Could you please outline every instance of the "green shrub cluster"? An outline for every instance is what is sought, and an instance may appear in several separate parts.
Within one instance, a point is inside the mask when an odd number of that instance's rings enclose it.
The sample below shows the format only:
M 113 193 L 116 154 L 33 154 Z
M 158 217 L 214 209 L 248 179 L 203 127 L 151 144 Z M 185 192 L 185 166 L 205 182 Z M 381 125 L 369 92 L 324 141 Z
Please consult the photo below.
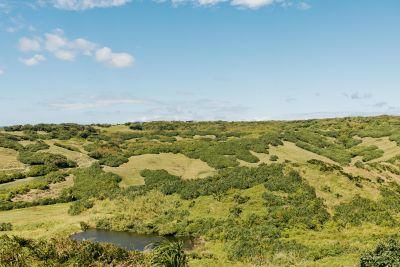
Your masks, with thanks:
M 12 229 L 12 224 L 10 223 L 0 223 L 0 232 L 5 231 L 11 231 Z
M 377 245 L 375 249 L 369 252 L 363 254 L 360 259 L 360 267 L 372 267 L 383 266 L 381 267 L 388 266 L 400 266 L 400 243 L 397 239 L 391 238 L 385 241 L 384 241 Z
M 36 240 L 17 237 L 0 236 L 0 266 L 91 266 L 142 266 L 147 262 L 144 254 L 137 252 L 129 252 L 123 249 L 110 244 L 93 243 L 88 241 L 74 241 L 67 238 L 60 238 L 47 240 Z
M 146 185 L 137 187 L 130 187 L 126 193 L 135 195 L 139 192 L 143 193 L 153 189 L 157 186 L 162 193 L 169 194 L 177 193 L 184 199 L 194 199 L 200 196 L 220 194 L 226 192 L 230 189 L 246 189 L 266 182 L 272 177 L 284 177 L 283 170 L 283 165 L 277 164 L 268 165 L 262 164 L 255 168 L 239 167 L 227 169 L 221 171 L 215 176 L 202 179 L 187 180 L 183 180 L 179 177 L 168 174 L 165 170 L 161 170 L 156 171 L 148 170 L 141 172 L 145 179 Z
M 119 146 L 118 144 L 114 143 L 102 143 L 99 142 L 91 144 L 85 146 L 84 149 L 89 152 L 89 156 L 93 158 L 99 160 L 100 165 L 105 165 L 113 167 L 117 167 L 129 161 L 128 157 L 124 155 L 123 151 Z
M 349 202 L 338 205 L 335 209 L 334 220 L 343 223 L 357 226 L 363 223 L 373 223 L 378 225 L 391 226 L 397 225 L 397 223 L 387 208 L 387 206 L 380 202 L 376 202 L 372 200 L 360 197 L 361 196 L 357 195 Z
M 99 164 L 95 163 L 91 167 L 73 170 L 74 178 L 74 185 L 71 187 L 64 190 L 61 196 L 66 199 L 78 200 L 71 205 L 70 214 L 78 214 L 82 211 L 92 207 L 93 205 L 91 199 L 99 199 L 112 198 L 116 196 L 121 192 L 118 184 L 122 178 L 115 174 L 104 172 Z
M 351 150 L 352 157 L 361 156 L 363 157 L 363 162 L 367 162 L 372 160 L 375 159 L 382 157 L 384 153 L 384 151 L 380 149 L 376 146 L 366 146 L 368 147 L 362 146 L 356 146 L 358 147 L 353 147 Z
M 70 123 L 65 123 L 63 124 L 48 124 L 26 125 L 19 125 L 4 127 L 4 131 L 13 131 L 36 132 L 45 132 L 47 135 L 47 139 L 54 139 L 67 140 L 75 137 L 82 138 L 87 138 L 93 136 L 97 136 L 98 132 L 94 127 L 90 126 L 81 125 Z
M 270 191 L 263 194 L 265 200 L 269 216 L 275 223 L 287 225 L 289 228 L 298 225 L 302 225 L 310 229 L 315 229 L 322 226 L 330 217 L 321 199 L 316 197 L 315 189 L 307 184 L 297 172 L 291 171 L 288 175 L 281 177 L 275 176 L 271 177 L 265 184 L 265 187 Z M 288 196 L 280 196 L 270 192 L 284 192 Z
M 295 131 L 291 130 L 284 133 L 284 139 L 291 142 L 295 143 L 299 147 L 308 150 L 317 154 L 325 156 L 341 164 L 347 164 L 351 162 L 352 156 L 350 152 L 346 150 L 346 147 L 340 144 L 329 141 L 327 138 L 317 133 L 310 130 L 304 129 L 299 129 Z

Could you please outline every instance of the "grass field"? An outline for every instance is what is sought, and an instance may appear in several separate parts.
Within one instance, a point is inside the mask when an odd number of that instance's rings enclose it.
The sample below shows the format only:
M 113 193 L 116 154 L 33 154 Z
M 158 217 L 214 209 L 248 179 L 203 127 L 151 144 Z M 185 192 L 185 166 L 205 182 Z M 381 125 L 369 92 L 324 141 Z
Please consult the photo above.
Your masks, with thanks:
M 57 205 L 41 206 L 0 212 L 0 217 L 2 222 L 11 222 L 13 226 L 13 231 L 4 232 L 4 234 L 15 235 L 32 238 L 48 238 L 58 236 L 66 236 L 71 234 L 80 230 L 79 222 L 85 220 L 89 217 L 84 214 L 77 216 L 70 216 L 67 212 L 70 204 L 55 204 Z
M 384 151 L 384 155 L 381 157 L 377 159 L 370 161 L 373 162 L 385 161 L 398 155 L 400 155 L 400 148 L 394 141 L 390 141 L 388 137 L 376 138 L 367 137 L 362 139 L 362 141 L 363 141 L 361 145 L 368 146 L 374 145 L 378 147 L 380 149 Z
M 0 171 L 20 171 L 25 169 L 25 165 L 18 161 L 18 153 L 14 150 L 0 147 Z
M 50 146 L 50 148 L 46 150 L 43 151 L 56 154 L 60 154 L 65 156 L 69 159 L 77 162 L 79 167 L 87 167 L 91 165 L 95 160 L 89 157 L 89 156 L 82 152 L 83 151 L 83 145 L 78 143 L 73 143 L 72 144 L 78 148 L 80 148 L 81 152 L 73 151 L 57 146 L 54 145 L 55 141 L 54 140 L 50 141 L 46 141 Z M 67 143 L 67 144 L 71 144 L 71 143 Z
M 181 154 L 163 153 L 165 154 L 149 154 L 130 157 L 129 162 L 118 167 L 105 167 L 104 170 L 119 174 L 123 179 L 120 185 L 123 187 L 134 185 L 144 184 L 144 180 L 139 171 L 146 169 L 155 170 L 163 169 L 174 175 L 180 176 L 184 179 L 199 178 L 203 178 L 214 174 L 215 170 L 202 161 L 197 159 L 191 159 Z
M 304 163 L 311 159 L 315 159 L 323 161 L 329 163 L 334 163 L 333 161 L 325 157 L 306 150 L 296 146 L 294 143 L 288 142 L 282 142 L 285 143 L 281 146 L 270 146 L 268 150 L 269 154 L 262 153 L 258 153 L 251 151 L 252 154 L 259 158 L 260 161 L 257 163 L 250 163 L 240 160 L 239 159 L 241 166 L 246 166 L 253 167 L 258 165 L 261 163 L 273 163 L 269 158 L 273 155 L 279 156 L 277 162 L 283 163 L 286 160 L 296 163 Z
M 73 177 L 72 175 L 67 177 L 65 181 L 49 185 L 49 189 L 45 190 L 35 189 L 31 189 L 28 193 L 20 195 L 16 195 L 12 200 L 13 202 L 22 201 L 31 202 L 38 199 L 45 198 L 55 198 L 59 196 L 64 189 L 68 188 L 73 186 Z

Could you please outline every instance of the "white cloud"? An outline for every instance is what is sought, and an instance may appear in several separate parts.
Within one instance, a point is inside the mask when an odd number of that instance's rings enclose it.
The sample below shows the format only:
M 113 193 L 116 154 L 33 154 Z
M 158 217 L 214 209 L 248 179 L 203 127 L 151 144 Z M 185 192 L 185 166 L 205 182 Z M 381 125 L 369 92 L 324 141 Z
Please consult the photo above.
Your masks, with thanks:
M 54 56 L 61 60 L 69 61 L 73 61 L 75 59 L 75 55 L 74 52 L 65 50 L 58 50 L 54 52 Z
M 3 75 L 4 74 L 4 70 L 0 68 L 0 75 Z
M 122 68 L 132 66 L 134 62 L 134 58 L 129 54 L 125 53 L 114 53 L 111 49 L 107 47 L 103 47 L 103 48 L 97 50 L 96 53 L 96 60 L 100 62 L 102 62 L 108 65 L 113 67 Z
M 312 6 L 309 4 L 305 2 L 300 2 L 297 6 L 299 9 L 303 10 L 307 10 L 311 8 Z
M 82 110 L 93 109 L 102 107 L 106 107 L 118 105 L 132 105 L 143 104 L 146 102 L 140 99 L 128 98 L 115 98 L 113 99 L 96 99 L 89 101 L 84 102 L 66 103 L 61 103 L 51 104 L 52 107 L 59 108 L 65 110 Z
M 178 6 L 182 4 L 191 3 L 202 6 L 210 6 L 225 2 L 229 1 L 227 0 L 171 0 L 171 2 L 174 6 Z M 161 3 L 166 1 L 155 0 L 153 1 Z
M 39 64 L 41 62 L 45 61 L 46 59 L 43 55 L 39 54 L 35 54 L 33 57 L 25 59 L 20 59 L 20 61 L 24 64 L 28 66 L 33 66 Z
M 42 43 L 45 50 L 53 55 L 58 59 L 66 61 L 74 61 L 78 56 L 82 55 L 92 57 L 98 62 L 100 62 L 112 67 L 123 68 L 132 66 L 134 62 L 134 57 L 127 53 L 114 53 L 111 48 L 106 47 L 98 48 L 98 45 L 83 38 L 78 38 L 70 41 L 64 34 L 63 30 L 57 29 L 52 32 L 44 34 L 43 38 L 37 37 L 34 39 L 30 39 L 25 37 L 20 39 L 20 47 L 21 51 L 36 51 L 41 49 Z M 22 59 L 21 61 L 30 66 L 38 64 L 41 60 L 38 58 Z
M 274 3 L 274 0 L 232 0 L 231 3 L 231 5 L 240 7 L 252 9 L 256 9 L 260 8 L 264 6 L 270 5 Z
M 88 56 L 92 55 L 92 53 L 96 48 L 96 44 L 93 43 L 82 38 L 79 38 L 69 44 L 71 48 L 82 51 L 83 54 Z
M 55 52 L 60 49 L 66 46 L 67 46 L 67 40 L 62 36 L 62 32 L 55 32 L 57 33 L 45 34 L 46 39 L 45 42 L 46 49 L 51 52 Z
M 33 51 L 37 51 L 41 50 L 41 48 L 40 41 L 37 39 L 32 39 L 25 37 L 24 37 L 19 40 L 19 47 L 20 51 L 27 52 Z
M 132 1 L 130 0 L 53 0 L 52 2 L 54 6 L 55 7 L 59 9 L 72 10 L 83 10 L 97 8 L 104 8 L 120 6 L 124 5 Z
M 40 51 L 43 45 L 44 50 L 51 54 L 58 59 L 66 61 L 74 61 L 78 56 L 82 55 L 94 58 L 98 62 L 100 62 L 112 67 L 123 68 L 132 66 L 134 62 L 134 57 L 127 53 L 116 53 L 112 51 L 112 49 L 107 47 L 99 48 L 97 44 L 82 38 L 78 38 L 70 41 L 64 34 L 63 30 L 57 29 L 50 33 L 46 33 L 43 37 L 36 37 L 31 39 L 24 37 L 19 40 L 19 47 L 22 52 L 36 51 Z M 31 58 L 24 59 L 20 59 L 20 61 L 29 66 L 37 65 L 37 64 L 46 59 L 41 55 L 36 55 Z
M 61 60 L 65 60 L 70 61 L 74 60 L 76 56 L 80 54 L 87 56 L 91 56 L 95 50 L 97 46 L 96 44 L 85 39 L 81 38 L 76 39 L 71 41 L 64 36 L 64 32 L 60 29 L 58 29 L 52 32 L 54 33 L 49 33 L 45 34 L 45 45 L 46 49 L 50 52 L 56 57 Z
M 255 10 L 263 7 L 272 5 L 274 4 L 286 8 L 297 8 L 303 10 L 310 9 L 311 5 L 303 1 L 295 0 L 170 0 L 173 6 L 178 6 L 184 4 L 192 4 L 200 6 L 212 6 L 223 3 L 227 3 L 238 8 L 245 9 L 251 9 Z M 167 0 L 153 0 L 154 2 L 161 3 L 170 2 Z

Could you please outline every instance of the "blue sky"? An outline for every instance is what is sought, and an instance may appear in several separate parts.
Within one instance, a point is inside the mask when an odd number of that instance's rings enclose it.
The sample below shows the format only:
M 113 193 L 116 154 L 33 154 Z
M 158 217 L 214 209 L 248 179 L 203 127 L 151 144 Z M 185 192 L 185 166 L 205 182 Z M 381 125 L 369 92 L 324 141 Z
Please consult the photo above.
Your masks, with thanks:
M 47 122 L 112 123 L 148 120 L 258 120 L 313 118 L 353 115 L 400 114 L 400 1 L 394 0 L 168 0 L 161 1 L 143 0 L 0 0 L 0 125 Z

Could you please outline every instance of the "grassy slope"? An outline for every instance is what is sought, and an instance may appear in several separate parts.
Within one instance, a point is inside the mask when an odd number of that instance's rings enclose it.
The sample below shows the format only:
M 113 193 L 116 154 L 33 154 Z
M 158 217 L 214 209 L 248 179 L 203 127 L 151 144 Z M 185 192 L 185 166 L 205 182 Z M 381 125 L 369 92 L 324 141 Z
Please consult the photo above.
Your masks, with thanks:
M 55 204 L 57 205 L 41 206 L 15 210 L 0 212 L 0 217 L 2 221 L 8 222 L 12 223 L 14 228 L 11 232 L 3 232 L 10 235 L 18 235 L 31 238 L 39 238 L 43 237 L 45 238 L 54 237 L 58 235 L 66 236 L 71 234 L 80 230 L 79 222 L 88 219 L 88 214 L 82 214 L 78 216 L 71 216 L 67 214 L 70 204 Z
M 121 185 L 123 187 L 144 184 L 143 178 L 140 174 L 140 170 L 149 169 L 153 170 L 164 169 L 174 175 L 181 176 L 185 179 L 197 178 L 201 178 L 213 175 L 215 171 L 205 163 L 197 159 L 191 159 L 181 154 L 176 154 L 167 153 L 163 154 L 149 154 L 131 157 L 129 162 L 118 167 L 105 167 L 105 170 L 118 174 L 123 178 Z
M 0 146 L 0 171 L 21 171 L 25 169 L 25 165 L 20 162 L 17 158 L 18 154 L 17 152 L 11 149 L 1 148 Z
M 375 178 L 383 176 L 378 171 L 361 169 L 351 165 L 343 169 L 347 172 L 365 177 L 372 180 L 362 182 L 363 188 L 358 187 L 346 177 L 336 173 L 324 173 L 306 162 L 311 159 L 316 159 L 329 163 L 335 163 L 327 158 L 303 149 L 290 142 L 284 142 L 283 146 L 269 147 L 269 154 L 251 152 L 260 159 L 260 163 L 252 164 L 240 161 L 241 165 L 255 166 L 261 163 L 270 163 L 270 156 L 275 154 L 279 157 L 278 162 L 291 161 L 295 169 L 299 170 L 308 183 L 316 189 L 317 195 L 323 199 L 330 212 L 338 204 L 348 201 L 354 196 L 358 194 L 366 198 L 375 199 L 379 198 L 378 185 Z M 285 263 L 292 261 L 292 266 L 357 266 L 359 255 L 363 250 L 373 248 L 380 237 L 397 233 L 399 229 L 366 224 L 358 227 L 351 227 L 340 229 L 329 227 L 320 231 L 287 230 L 287 239 L 296 241 L 307 246 L 329 250 L 339 243 L 343 246 L 353 248 L 353 252 L 342 256 L 329 256 L 318 262 L 309 261 L 305 262 L 301 261 L 294 255 L 276 255 L 274 261 L 271 266 L 279 265 L 280 257 L 285 259 Z M 37 238 L 42 237 L 52 237 L 58 235 L 68 235 L 79 230 L 79 221 L 94 223 L 96 216 L 110 214 L 113 204 L 106 201 L 98 201 L 92 210 L 77 216 L 70 216 L 67 212 L 70 204 L 60 204 L 0 212 L 0 222 L 11 222 L 14 226 L 13 231 L 5 233 Z M 120 185 L 124 187 L 132 185 L 143 184 L 143 179 L 140 175 L 140 169 L 164 169 L 172 174 L 180 176 L 186 179 L 198 177 L 205 177 L 213 174 L 214 170 L 201 160 L 194 160 L 179 154 L 150 154 L 132 157 L 129 162 L 116 168 L 105 167 L 105 170 L 114 172 L 122 176 L 123 180 Z M 233 196 L 237 191 L 231 190 L 219 202 L 211 196 L 198 197 L 193 207 L 189 207 L 191 201 L 183 201 L 182 209 L 190 209 L 190 219 L 207 217 L 222 218 L 229 216 L 229 208 L 234 207 Z M 196 249 L 200 252 L 212 252 L 218 259 L 191 260 L 191 266 L 253 266 L 245 263 L 235 264 L 228 261 L 223 250 L 224 244 L 220 242 L 210 241 Z M 250 196 L 250 201 L 243 205 L 243 216 L 253 213 L 263 215 L 265 210 L 262 195 L 265 190 L 264 186 L 260 185 L 249 189 L 240 191 L 241 195 Z M 362 139 L 362 146 L 375 145 L 385 151 L 384 156 L 371 162 L 385 161 L 400 154 L 400 147 L 386 137 L 380 138 L 373 138 L 367 137 Z M 51 140 L 48 152 L 62 154 L 73 160 L 77 160 L 80 166 L 89 166 L 94 160 L 87 156 L 83 149 L 84 144 L 78 141 L 61 141 L 81 148 L 81 153 L 67 150 L 53 145 L 56 140 Z M 6 149 L 0 148 L 0 171 L 14 168 L 24 168 L 25 166 L 17 161 L 16 152 Z M 101 128 L 104 133 L 111 134 L 121 132 L 129 132 L 129 128 L 124 125 L 120 125 L 107 128 Z M 0 185 L 0 189 L 24 183 L 37 178 L 29 178 Z M 33 191 L 22 197 L 29 197 L 37 192 Z M 338 192 L 342 197 L 335 197 Z M 170 199 L 176 199 L 175 195 Z

